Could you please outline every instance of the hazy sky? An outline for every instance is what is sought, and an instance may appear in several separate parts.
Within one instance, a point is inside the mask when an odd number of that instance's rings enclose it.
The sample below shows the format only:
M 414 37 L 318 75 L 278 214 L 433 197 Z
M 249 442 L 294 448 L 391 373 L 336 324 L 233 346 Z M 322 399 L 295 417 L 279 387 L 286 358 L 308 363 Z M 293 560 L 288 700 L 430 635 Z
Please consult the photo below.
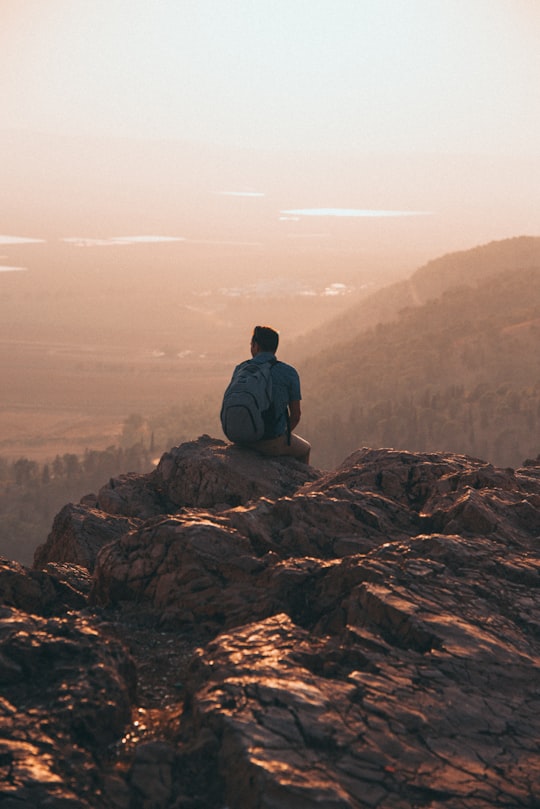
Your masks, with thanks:
M 540 153 L 540 2 L 536 0 L 0 0 L 0 99 L 3 128 L 35 130 L 54 133 L 177 138 L 248 147 L 399 152 L 485 153 L 527 156 Z

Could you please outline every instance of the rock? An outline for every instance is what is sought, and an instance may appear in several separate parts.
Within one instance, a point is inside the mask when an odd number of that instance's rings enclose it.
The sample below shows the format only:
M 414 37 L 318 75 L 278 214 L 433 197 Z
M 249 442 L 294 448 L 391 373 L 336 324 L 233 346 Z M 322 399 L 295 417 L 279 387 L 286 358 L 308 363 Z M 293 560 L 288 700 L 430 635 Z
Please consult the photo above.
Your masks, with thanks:
M 96 507 L 107 514 L 134 518 L 147 519 L 162 513 L 166 510 L 166 501 L 164 501 L 160 491 L 154 486 L 154 478 L 150 475 L 145 475 L 134 473 L 129 473 L 110 480 L 108 484 L 101 488 L 96 499 Z
M 169 518 L 151 520 L 101 551 L 96 565 L 92 598 L 98 604 L 110 606 L 127 600 L 144 601 L 165 623 L 213 625 L 215 630 L 268 616 L 278 608 L 297 615 L 299 599 L 297 588 L 308 590 L 323 567 L 320 562 L 309 565 L 309 574 L 301 559 L 333 560 L 358 554 L 366 554 L 389 541 L 404 540 L 430 530 L 436 533 L 491 536 L 528 547 L 534 545 L 540 526 L 540 511 L 534 492 L 529 496 L 525 479 L 519 480 L 513 472 L 497 470 L 483 462 L 452 455 L 419 455 L 401 452 L 364 450 L 357 453 L 336 472 L 306 483 L 291 495 L 272 499 L 265 497 L 219 512 L 185 508 Z M 205 447 L 203 453 L 206 464 L 211 450 Z
M 391 537 L 408 536 L 417 532 L 422 524 L 416 513 L 378 493 L 363 491 L 352 491 L 347 486 L 338 484 L 325 487 L 318 484 L 309 484 L 290 497 L 282 497 L 272 503 L 262 499 L 246 508 L 229 510 L 226 514 L 231 525 L 247 536 L 258 553 L 262 554 L 272 551 L 282 558 L 305 556 L 315 556 L 326 559 L 366 552 Z
M 222 505 L 226 507 L 243 505 L 256 498 L 265 497 L 272 499 L 292 493 L 307 481 L 316 480 L 319 474 L 315 469 L 290 458 L 266 458 L 253 451 L 202 435 L 197 441 L 185 443 L 163 455 L 152 477 L 153 483 L 171 503 L 175 509 L 185 506 L 203 508 L 210 508 Z
M 43 622 L 53 620 L 56 633 L 70 639 L 94 631 L 93 661 L 49 697 L 50 720 L 61 735 L 58 750 L 43 747 L 27 728 L 14 738 L 30 747 L 6 753 L 10 762 L 34 757 L 44 769 L 43 783 L 61 773 L 62 779 L 47 790 L 74 789 L 74 773 L 81 768 L 81 800 L 88 801 L 87 783 L 98 783 L 93 809 L 312 809 L 409 809 L 413 806 L 488 809 L 536 805 L 540 771 L 540 709 L 537 676 L 540 653 L 540 462 L 529 461 L 521 470 L 499 469 L 478 459 L 452 454 L 363 449 L 352 454 L 336 471 L 323 473 L 288 459 L 266 459 L 206 436 L 165 453 L 157 469 L 146 476 L 122 476 L 101 489 L 97 497 L 61 512 L 32 572 L 6 562 L 0 583 L 12 630 L 0 634 L 0 677 L 8 689 L 6 717 L 24 716 L 38 701 L 25 677 L 33 638 L 41 666 L 56 642 Z M 92 610 L 112 620 L 116 635 L 133 635 L 133 620 L 139 621 L 135 648 L 146 702 L 155 690 L 155 706 L 133 704 L 155 720 L 155 727 L 139 735 L 131 728 L 118 767 L 94 755 L 98 736 L 118 748 L 126 713 L 125 693 L 136 700 L 119 647 L 108 648 L 111 631 L 92 617 Z M 86 693 L 89 741 L 79 765 L 67 754 L 67 738 L 80 745 L 81 735 L 66 729 L 64 694 Z M 112 680 L 111 692 L 121 708 L 102 728 L 93 676 L 95 667 Z M 73 663 L 90 654 L 83 639 L 75 641 Z M 15 654 L 10 639 L 18 624 L 24 656 Z M 18 683 L 33 696 L 27 704 L 14 698 Z M 186 666 L 185 640 L 191 638 L 192 662 Z M 55 676 L 59 683 L 65 662 L 60 651 Z M 30 789 L 30 780 L 18 775 L 20 789 Z M 100 699 L 107 705 L 109 690 L 103 686 Z
M 130 719 L 132 702 L 136 699 L 134 666 L 123 645 L 117 640 L 102 633 L 92 620 L 72 612 L 59 617 L 47 617 L 56 583 L 51 581 L 49 590 L 44 585 L 45 574 L 10 565 L 4 565 L 0 578 L 0 770 L 2 782 L 0 805 L 7 806 L 94 809 L 103 807 L 100 767 L 107 747 L 117 742 Z M 39 592 L 48 594 L 46 599 L 39 598 Z
M 315 484 L 315 488 L 325 490 L 339 483 L 355 491 L 379 492 L 391 499 L 420 513 L 430 498 L 471 488 L 476 489 L 515 490 L 518 486 L 513 470 L 500 470 L 481 460 L 451 453 L 414 453 L 406 451 L 364 448 L 351 454 L 336 471 L 325 475 Z
M 183 720 L 191 726 L 194 745 L 200 733 L 210 728 L 219 740 L 218 770 L 225 775 L 224 796 L 231 809 L 265 806 L 290 808 L 323 806 L 344 809 L 409 807 L 414 805 L 496 807 L 531 805 L 540 776 L 540 762 L 533 739 L 539 738 L 538 691 L 533 678 L 538 649 L 516 624 L 508 641 L 509 620 L 495 613 L 492 626 L 481 632 L 469 618 L 482 612 L 482 606 L 468 607 L 469 620 L 444 614 L 429 628 L 437 643 L 419 646 L 407 627 L 417 612 L 419 624 L 424 614 L 416 598 L 395 591 L 392 583 L 388 586 L 364 585 L 363 609 L 356 616 L 361 619 L 331 637 L 306 631 L 281 614 L 222 635 L 198 652 L 190 673 L 190 715 Z M 504 623 L 505 640 L 498 637 Z
M 304 487 L 305 492 L 317 490 L 328 492 L 337 485 L 344 486 L 357 494 L 366 491 L 380 493 L 389 499 L 404 506 L 419 517 L 418 525 L 424 530 L 471 534 L 496 534 L 508 540 L 527 544 L 540 535 L 540 481 L 532 465 L 521 470 L 499 469 L 481 460 L 449 453 L 430 454 L 391 450 L 362 449 L 355 452 L 334 472 L 321 477 L 319 481 Z
M 34 555 L 34 567 L 39 568 L 43 567 L 49 562 L 72 563 L 93 570 L 98 551 L 104 546 L 116 539 L 140 523 L 140 521 L 124 516 L 111 515 L 90 506 L 68 504 L 57 515 L 46 543 L 38 547 Z
M 66 563 L 49 562 L 45 566 L 43 570 L 54 580 L 69 588 L 73 592 L 86 601 L 89 592 L 91 587 L 91 574 L 85 566 Z M 29 571 L 31 575 L 35 575 L 35 571 Z
M 93 571 L 99 550 L 112 541 L 148 521 L 166 514 L 174 514 L 186 507 L 208 508 L 218 511 L 262 497 L 278 497 L 293 493 L 307 481 L 315 481 L 319 473 L 315 469 L 290 458 L 267 459 L 250 450 L 240 448 L 203 435 L 196 441 L 184 444 L 163 455 L 156 470 L 148 475 L 130 474 L 119 476 L 100 489 L 98 496 L 88 495 L 78 505 L 68 504 L 58 513 L 46 543 L 38 547 L 34 556 L 34 567 L 39 568 L 50 562 L 68 562 L 84 566 Z
M 103 606 L 115 605 L 125 601 L 145 602 L 159 617 L 159 623 L 174 623 L 178 626 L 197 623 L 209 623 L 218 628 L 224 624 L 243 622 L 260 601 L 261 591 L 254 585 L 258 574 L 265 570 L 267 564 L 255 557 L 249 541 L 219 518 L 191 513 L 164 519 L 123 536 L 120 541 L 105 547 L 98 558 L 91 597 L 93 601 Z
M 129 782 L 133 791 L 143 805 L 150 806 L 154 809 L 165 809 L 170 803 L 173 785 L 173 768 L 176 758 L 175 748 L 163 742 L 146 742 L 140 744 L 135 752 L 129 775 Z
M 26 612 L 44 615 L 62 614 L 71 609 L 81 609 L 86 606 L 88 593 L 90 589 L 90 577 L 84 568 L 75 569 L 75 566 L 50 564 L 47 571 L 27 571 L 20 563 L 0 558 L 0 603 L 20 609 Z

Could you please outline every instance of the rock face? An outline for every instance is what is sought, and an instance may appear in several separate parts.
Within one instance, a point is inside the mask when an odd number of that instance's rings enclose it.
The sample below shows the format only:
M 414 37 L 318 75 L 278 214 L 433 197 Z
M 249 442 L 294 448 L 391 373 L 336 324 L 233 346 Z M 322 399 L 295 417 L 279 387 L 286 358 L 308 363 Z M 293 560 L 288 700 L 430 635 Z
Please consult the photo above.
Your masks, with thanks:
M 0 579 L 3 627 L 0 672 L 6 687 L 2 729 L 16 730 L 17 745 L 1 741 L 11 796 L 32 805 L 130 809 L 365 809 L 534 807 L 540 794 L 540 660 L 540 463 L 531 461 L 519 471 L 498 469 L 478 459 L 447 454 L 417 454 L 387 450 L 357 450 L 335 472 L 323 473 L 288 459 L 267 459 L 206 437 L 167 452 L 151 475 L 126 475 L 61 513 L 31 572 L 6 561 Z M 48 665 L 53 667 L 52 683 L 42 695 L 30 675 Z M 123 638 L 137 664 L 138 696 L 134 689 L 131 657 L 117 637 Z

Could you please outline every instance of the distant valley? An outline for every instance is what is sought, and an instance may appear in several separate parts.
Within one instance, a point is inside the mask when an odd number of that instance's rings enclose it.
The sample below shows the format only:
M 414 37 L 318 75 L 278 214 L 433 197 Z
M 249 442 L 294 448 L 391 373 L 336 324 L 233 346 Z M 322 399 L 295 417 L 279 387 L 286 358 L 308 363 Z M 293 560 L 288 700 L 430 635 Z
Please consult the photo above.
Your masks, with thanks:
M 0 352 L 4 383 L 0 406 L 0 455 L 13 459 L 23 455 L 45 461 L 65 452 L 83 453 L 87 447 L 103 449 L 120 439 L 123 419 L 136 412 L 152 419 L 172 407 L 197 409 L 203 429 L 218 430 L 218 399 L 233 366 L 247 355 L 251 330 L 256 323 L 270 322 L 282 331 L 284 360 L 298 336 L 339 313 L 391 279 L 394 270 L 367 263 L 355 253 L 337 260 L 335 254 L 273 250 L 234 245 L 189 245 L 169 242 L 81 247 L 52 239 L 41 244 L 3 246 L 10 264 L 28 267 L 26 272 L 5 272 L 0 278 Z M 207 418 L 201 402 L 211 397 Z

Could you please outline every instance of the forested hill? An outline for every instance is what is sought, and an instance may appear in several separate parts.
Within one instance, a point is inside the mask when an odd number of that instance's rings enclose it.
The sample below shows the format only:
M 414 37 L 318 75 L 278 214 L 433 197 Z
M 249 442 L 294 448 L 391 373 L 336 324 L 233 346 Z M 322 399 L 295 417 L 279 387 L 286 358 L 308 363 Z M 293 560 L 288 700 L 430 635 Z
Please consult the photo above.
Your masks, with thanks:
M 453 288 L 465 285 L 473 287 L 484 282 L 488 278 L 506 271 L 540 267 L 540 238 L 524 236 L 494 242 L 465 251 L 455 252 L 430 261 L 407 278 L 378 290 L 357 304 L 296 341 L 292 350 L 293 359 L 298 362 L 337 342 L 345 342 L 361 332 L 378 324 L 388 322 L 396 318 L 401 310 L 410 306 L 419 306 Z
M 476 276 L 476 285 L 453 288 L 421 305 L 403 310 L 393 320 L 363 332 L 306 360 L 300 367 L 305 403 L 303 425 L 317 443 L 319 464 L 332 467 L 353 446 L 391 447 L 420 451 L 443 450 L 470 454 L 503 466 L 518 466 L 526 457 L 536 457 L 540 450 L 540 258 L 536 268 L 507 270 L 493 275 L 486 271 Z M 438 268 L 451 266 L 442 259 Z

